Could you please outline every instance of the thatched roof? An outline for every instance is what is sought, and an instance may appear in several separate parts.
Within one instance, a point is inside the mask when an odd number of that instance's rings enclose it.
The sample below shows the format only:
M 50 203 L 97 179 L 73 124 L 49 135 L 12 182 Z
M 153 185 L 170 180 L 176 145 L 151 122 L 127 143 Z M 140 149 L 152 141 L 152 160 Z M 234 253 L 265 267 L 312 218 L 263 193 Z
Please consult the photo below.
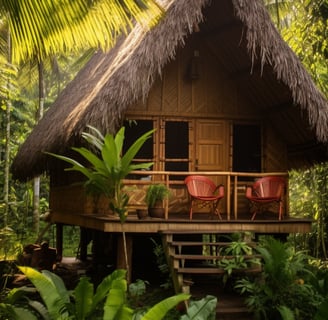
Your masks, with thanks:
M 245 95 L 256 105 L 274 108 L 271 90 L 284 90 L 280 100 L 275 102 L 280 108 L 290 103 L 297 108 L 299 116 L 284 114 L 285 118 L 294 121 L 305 114 L 304 126 L 310 125 L 309 131 L 317 141 L 328 142 L 328 132 L 326 128 L 328 117 L 328 103 L 315 86 L 311 78 L 295 55 L 277 32 L 261 0 L 170 0 L 162 0 L 161 3 L 167 10 L 165 15 L 156 27 L 148 31 L 138 25 L 125 37 L 120 38 L 115 47 L 107 53 L 97 52 L 75 78 L 63 91 L 21 147 L 13 163 L 12 170 L 14 177 L 20 179 L 28 179 L 47 170 L 49 158 L 43 152 L 64 153 L 77 141 L 87 125 L 92 125 L 105 131 L 115 131 L 120 125 L 125 112 L 131 104 L 142 98 L 146 97 L 155 79 L 160 73 L 166 63 L 175 56 L 176 50 L 183 45 L 187 36 L 193 32 L 193 27 L 199 24 L 201 32 L 208 33 L 220 28 L 220 36 L 222 40 L 227 29 L 228 31 L 219 48 L 222 59 L 226 59 L 224 67 L 235 73 L 247 70 L 248 74 L 262 79 L 257 81 L 257 93 L 265 85 L 263 79 L 267 82 L 267 97 L 260 93 L 254 98 L 254 89 L 246 88 L 250 83 L 249 79 L 242 80 L 245 87 Z M 232 38 L 238 43 L 239 58 L 233 61 L 234 57 L 229 50 L 229 44 Z M 303 141 L 291 142 L 294 146 L 309 140 L 309 135 Z M 278 130 L 280 119 L 275 115 Z M 230 31 L 237 28 L 238 32 Z

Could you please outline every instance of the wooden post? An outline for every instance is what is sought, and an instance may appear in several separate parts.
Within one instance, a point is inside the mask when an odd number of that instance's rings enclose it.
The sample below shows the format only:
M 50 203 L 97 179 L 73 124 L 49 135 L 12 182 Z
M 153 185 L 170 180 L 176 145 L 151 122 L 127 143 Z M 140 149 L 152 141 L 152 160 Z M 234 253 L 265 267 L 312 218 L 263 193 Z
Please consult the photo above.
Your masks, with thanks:
M 226 193 L 227 213 L 227 220 L 230 220 L 231 210 L 231 185 L 230 174 L 228 174 L 226 178 Z
M 63 250 L 63 224 L 59 223 L 57 223 L 56 226 L 56 242 L 57 256 L 57 260 L 60 261 L 62 260 Z
M 80 246 L 79 259 L 82 261 L 86 261 L 87 259 L 87 248 L 89 241 L 88 233 L 89 233 L 88 229 L 81 227 L 80 228 Z
M 117 245 L 117 269 L 127 269 L 125 258 L 124 249 L 123 238 L 122 234 L 118 234 Z M 128 234 L 126 234 L 126 243 L 127 249 L 128 263 L 129 267 L 127 277 L 127 282 L 130 283 L 131 281 L 132 268 L 133 268 L 132 264 L 132 260 L 133 240 L 132 235 Z

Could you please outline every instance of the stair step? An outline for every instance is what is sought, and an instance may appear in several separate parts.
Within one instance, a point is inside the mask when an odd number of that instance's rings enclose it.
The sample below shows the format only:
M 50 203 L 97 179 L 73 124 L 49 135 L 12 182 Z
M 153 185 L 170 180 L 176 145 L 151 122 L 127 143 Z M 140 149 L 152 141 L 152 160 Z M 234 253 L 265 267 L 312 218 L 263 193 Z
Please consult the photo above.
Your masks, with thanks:
M 215 260 L 230 259 L 234 259 L 235 257 L 236 256 L 230 255 L 226 256 L 222 255 L 198 255 L 178 254 L 173 254 L 171 255 L 174 259 L 183 260 Z M 243 257 L 246 261 L 247 260 L 255 258 L 261 258 L 261 255 L 243 255 Z
M 201 241 L 172 241 L 168 240 L 168 242 L 170 245 L 178 247 L 179 246 L 216 246 L 225 247 L 230 245 L 232 243 L 227 241 L 225 242 L 219 242 Z M 252 247 L 256 247 L 257 243 L 255 242 L 246 242 L 247 245 Z
M 176 268 L 176 271 L 181 274 L 224 274 L 226 271 L 222 268 L 208 267 L 201 267 L 197 268 L 193 267 L 186 267 L 182 268 L 178 267 L 180 268 Z M 260 273 L 261 271 L 261 267 L 255 267 L 253 268 L 249 268 L 235 269 L 234 268 L 233 273 L 242 274 L 253 274 Z

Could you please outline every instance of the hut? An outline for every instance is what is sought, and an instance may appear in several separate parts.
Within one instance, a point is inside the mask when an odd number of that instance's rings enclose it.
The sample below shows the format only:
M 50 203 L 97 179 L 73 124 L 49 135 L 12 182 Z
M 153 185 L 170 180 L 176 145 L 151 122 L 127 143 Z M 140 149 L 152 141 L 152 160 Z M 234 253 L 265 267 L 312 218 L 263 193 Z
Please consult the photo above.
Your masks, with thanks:
M 71 155 L 71 147 L 80 145 L 82 132 L 90 125 L 104 132 L 114 132 L 125 123 L 137 122 L 136 126 L 126 127 L 126 140 L 131 141 L 141 133 L 153 128 L 157 129 L 152 140 L 138 156 L 139 160 L 153 160 L 155 165 L 146 177 L 166 182 L 172 189 L 174 196 L 168 205 L 167 220 L 126 220 L 126 230 L 131 234 L 152 234 L 166 230 L 207 231 L 215 229 L 221 231 L 251 230 L 257 232 L 287 233 L 309 231 L 310 222 L 285 220 L 272 223 L 238 219 L 237 210 L 241 212 L 246 206 L 242 199 L 243 185 L 258 175 L 287 172 L 289 168 L 296 168 L 327 159 L 327 138 L 328 104 L 297 57 L 280 36 L 261 0 L 223 0 L 219 1 L 197 0 L 162 0 L 165 14 L 156 26 L 149 30 L 138 24 L 125 36 L 121 37 L 109 52 L 97 51 L 85 66 L 62 92 L 20 148 L 12 166 L 13 177 L 23 181 L 46 172 L 50 177 L 50 208 L 53 222 L 57 224 L 59 232 L 58 241 L 60 247 L 60 225 L 71 224 L 109 234 L 120 232 L 120 224 L 104 214 L 106 207 L 94 213 L 87 196 L 76 182 L 80 178 L 63 170 L 65 164 L 49 156 L 44 152 Z M 171 212 L 183 214 L 189 201 L 183 182 L 185 175 L 196 172 L 211 175 L 216 182 L 225 184 L 228 202 L 224 203 L 223 211 L 228 213 L 226 221 L 213 222 L 181 220 L 175 223 L 169 220 Z M 131 211 L 142 205 L 135 189 Z M 146 179 L 133 178 L 133 184 L 144 186 Z

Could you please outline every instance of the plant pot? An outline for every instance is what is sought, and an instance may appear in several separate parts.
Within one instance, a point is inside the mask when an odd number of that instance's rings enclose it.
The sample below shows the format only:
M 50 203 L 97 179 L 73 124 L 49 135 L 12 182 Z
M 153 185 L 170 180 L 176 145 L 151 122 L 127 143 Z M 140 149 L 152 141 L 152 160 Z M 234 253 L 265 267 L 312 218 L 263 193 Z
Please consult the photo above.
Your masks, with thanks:
M 137 209 L 136 212 L 139 219 L 144 219 L 148 217 L 148 210 L 146 209 Z
M 165 209 L 162 207 L 151 207 L 149 208 L 148 209 L 148 213 L 150 217 L 159 218 L 164 218 L 165 216 Z

